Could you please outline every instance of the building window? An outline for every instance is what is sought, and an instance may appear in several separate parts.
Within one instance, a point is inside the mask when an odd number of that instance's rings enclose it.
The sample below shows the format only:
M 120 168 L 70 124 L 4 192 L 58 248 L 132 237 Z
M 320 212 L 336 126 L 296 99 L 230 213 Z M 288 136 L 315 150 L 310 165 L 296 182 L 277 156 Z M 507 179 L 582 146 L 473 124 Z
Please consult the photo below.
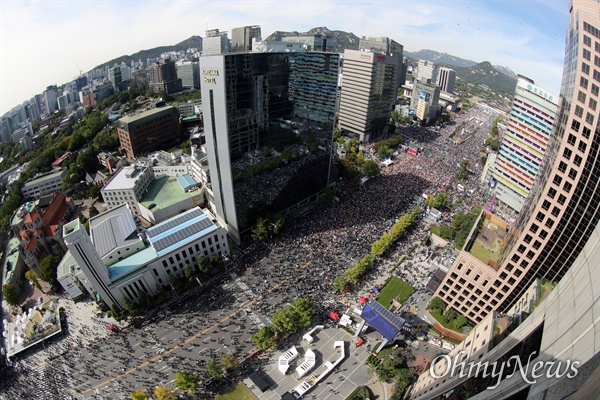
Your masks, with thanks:
M 554 199 L 557 193 L 557 190 L 553 188 L 550 188 L 548 191 L 548 197 L 552 198 L 553 199 Z
M 582 76 L 580 79 L 580 86 L 586 89 L 588 88 L 589 80 Z
M 589 49 L 584 48 L 583 51 L 583 58 L 584 58 L 589 61 L 591 61 L 591 51 L 587 50 Z
M 568 193 L 570 192 L 572 188 L 572 184 L 569 182 L 565 182 L 564 187 L 563 185 L 563 190 Z
M 582 69 L 581 69 L 584 74 L 589 75 L 590 70 L 590 66 L 588 64 L 584 63 L 582 63 Z
M 594 99 L 590 98 L 589 102 L 589 106 L 592 110 L 596 110 L 597 106 L 597 101 Z
M 584 126 L 583 128 L 582 135 L 584 138 L 589 139 L 591 132 L 590 128 Z
M 574 158 L 574 161 L 573 161 L 576 166 L 580 166 L 582 162 L 582 157 L 578 155 L 577 154 Z
M 566 159 L 570 160 L 570 159 L 572 155 L 572 150 L 568 148 L 565 147 L 564 152 L 563 150 L 563 155 Z
M 538 231 L 539 227 L 537 224 L 533 223 L 530 228 L 530 232 L 535 233 Z
M 553 224 L 554 226 L 554 221 L 552 219 L 548 219 L 545 224 L 548 228 L 552 228 Z
M 585 35 L 583 35 L 583 43 L 586 45 L 591 47 L 591 38 L 589 36 Z
M 528 259 L 532 259 L 535 255 L 535 253 L 531 250 L 530 249 L 527 253 L 527 255 L 526 255 Z
M 536 220 L 542 222 L 544 220 L 545 214 L 540 211 L 541 212 L 538 212 L 536 216 Z M 556 181 L 556 176 L 555 179 Z
M 543 230 L 540 233 L 540 237 L 541 239 L 545 239 L 547 237 L 548 233 L 547 231 Z
M 566 196 L 565 196 L 563 194 L 559 195 L 559 196 L 558 200 L 557 200 L 560 205 L 563 205 L 564 204 L 566 200 Z
M 588 112 L 587 111 L 586 118 L 586 122 L 589 124 L 593 125 L 594 121 L 594 115 L 592 113 Z

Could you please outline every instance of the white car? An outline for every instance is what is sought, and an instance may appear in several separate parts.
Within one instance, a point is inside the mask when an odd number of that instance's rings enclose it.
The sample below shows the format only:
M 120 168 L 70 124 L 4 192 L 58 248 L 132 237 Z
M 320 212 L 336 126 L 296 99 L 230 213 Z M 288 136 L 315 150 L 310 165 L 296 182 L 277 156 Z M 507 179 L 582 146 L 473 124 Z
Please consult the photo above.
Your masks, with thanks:
M 449 342 L 443 341 L 442 348 L 446 350 L 451 351 L 455 348 L 455 346 L 454 344 Z

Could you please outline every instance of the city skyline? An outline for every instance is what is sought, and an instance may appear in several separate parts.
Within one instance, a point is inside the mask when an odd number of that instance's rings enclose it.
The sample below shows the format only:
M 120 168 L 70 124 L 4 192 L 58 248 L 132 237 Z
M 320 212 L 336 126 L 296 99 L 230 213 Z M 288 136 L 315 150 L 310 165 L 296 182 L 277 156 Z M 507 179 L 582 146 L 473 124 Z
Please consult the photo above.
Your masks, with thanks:
M 478 62 L 489 61 L 493 64 L 507 66 L 517 73 L 529 76 L 550 91 L 558 93 L 564 55 L 564 33 L 568 24 L 568 0 L 515 2 L 511 1 L 482 2 L 474 1 L 435 2 L 410 1 L 351 2 L 331 1 L 319 2 L 319 8 L 307 7 L 297 1 L 261 2 L 238 1 L 229 3 L 225 13 L 221 3 L 199 2 L 104 2 L 36 1 L 31 2 L 1 1 L 0 46 L 0 115 L 41 92 L 49 85 L 67 83 L 79 74 L 79 67 L 84 73 L 112 59 L 145 49 L 177 43 L 194 35 L 205 36 L 205 30 L 218 28 L 224 31 L 250 24 L 261 25 L 264 38 L 275 31 L 305 31 L 318 26 L 351 32 L 358 36 L 387 36 L 401 43 L 407 51 L 430 49 Z M 328 18 L 328 14 L 335 14 L 335 20 Z

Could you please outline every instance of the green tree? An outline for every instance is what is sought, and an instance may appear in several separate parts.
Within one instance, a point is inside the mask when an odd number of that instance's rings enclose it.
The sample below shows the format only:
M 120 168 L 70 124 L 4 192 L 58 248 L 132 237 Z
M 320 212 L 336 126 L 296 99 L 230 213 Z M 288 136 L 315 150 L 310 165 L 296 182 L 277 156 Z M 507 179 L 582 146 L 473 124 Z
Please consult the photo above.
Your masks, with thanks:
M 410 384 L 413 378 L 413 374 L 409 368 L 403 368 L 398 370 L 395 376 L 395 382 L 392 395 L 390 400 L 399 400 L 403 399 L 405 390 Z
M 267 220 L 264 218 L 259 218 L 256 223 L 255 227 L 251 230 L 251 235 L 253 239 L 259 241 L 263 241 L 269 238 L 269 229 L 267 224 L 268 224 Z
M 91 185 L 89 189 L 89 197 L 93 199 L 98 198 L 101 194 L 101 188 L 97 185 Z
M 212 268 L 212 265 L 209 259 L 204 257 L 199 257 L 197 263 L 199 271 L 203 274 L 207 274 L 211 272 Z
M 460 314 L 459 314 L 455 320 L 454 322 L 454 326 L 457 330 L 461 328 L 468 323 L 467 319 L 464 315 Z
M 314 305 L 306 298 L 301 297 L 291 302 L 291 306 L 286 309 L 291 314 L 291 318 L 295 321 L 297 327 L 307 327 L 311 325 L 312 321 L 315 311 Z
M 428 309 L 438 312 L 439 314 L 443 314 L 443 313 L 447 306 L 445 302 L 439 297 L 435 295 L 430 301 L 428 305 Z
M 367 160 L 362 163 L 362 168 L 368 178 L 372 178 L 376 176 L 380 173 L 380 169 L 378 165 L 372 160 Z
M 490 147 L 493 151 L 497 151 L 500 147 L 500 141 L 498 139 L 494 139 L 490 141 Z
M 144 390 L 140 389 L 130 393 L 131 397 L 132 400 L 149 400 L 149 396 L 148 395 Z
M 186 264 L 183 269 L 184 275 L 189 282 L 192 282 L 194 279 L 194 273 L 193 269 L 188 265 L 190 264 Z
M 443 193 L 438 193 L 435 197 L 433 201 L 433 207 L 438 209 L 442 209 L 447 207 L 449 199 L 447 193 L 441 192 Z
M 182 292 L 184 288 L 182 282 L 181 278 L 179 275 L 173 274 L 169 274 L 168 277 L 169 277 L 169 281 L 171 285 L 175 291 L 178 294 Z
M 184 371 L 177 371 L 176 376 L 174 383 L 177 388 L 181 390 L 188 390 L 192 392 L 192 393 L 196 393 L 198 389 L 199 385 L 199 376 L 195 373 Z
M 259 350 L 266 350 L 274 346 L 275 342 L 274 340 L 275 334 L 275 330 L 270 326 L 262 326 L 260 330 L 253 335 L 252 339 Z
M 239 367 L 239 363 L 237 359 L 231 354 L 225 353 L 227 354 L 223 354 L 220 360 L 220 364 L 227 372 L 231 372 L 236 371 Z
M 458 313 L 454 310 L 453 309 L 449 309 L 444 315 L 448 321 L 452 321 L 456 319 L 458 317 Z
M 347 282 L 346 278 L 343 276 L 339 276 L 334 279 L 333 286 L 334 290 L 340 291 L 340 292 L 344 290 L 346 286 Z
M 277 328 L 278 332 L 287 333 L 293 332 L 297 329 L 297 325 L 291 314 L 286 311 L 284 308 L 275 312 L 270 318 Z
M 100 214 L 96 207 L 92 206 L 91 206 L 89 210 L 89 217 L 90 219 Z
M 26 279 L 27 279 L 33 283 L 35 287 L 39 289 L 40 290 L 42 290 L 37 278 L 37 276 L 34 271 L 30 270 L 27 270 L 25 274 Z
M 16 288 L 13 283 L 7 283 L 3 285 L 3 287 L 2 291 L 4 299 L 9 305 L 17 305 L 18 303 L 18 297 L 17 293 Z
M 218 378 L 222 377 L 223 373 L 222 366 L 213 359 L 210 360 L 209 360 L 206 366 L 206 370 L 210 376 L 217 378 Z
M 460 170 L 456 175 L 457 180 L 458 180 L 463 183 L 467 181 L 469 176 L 469 165 L 468 161 L 465 160 L 460 163 Z
M 176 400 L 177 396 L 176 391 L 172 386 L 168 385 L 160 385 L 155 388 L 154 393 L 156 397 L 157 400 Z
M 47 255 L 40 263 L 40 278 L 46 282 L 53 284 L 57 283 L 57 268 L 60 261 L 59 257 L 50 255 Z

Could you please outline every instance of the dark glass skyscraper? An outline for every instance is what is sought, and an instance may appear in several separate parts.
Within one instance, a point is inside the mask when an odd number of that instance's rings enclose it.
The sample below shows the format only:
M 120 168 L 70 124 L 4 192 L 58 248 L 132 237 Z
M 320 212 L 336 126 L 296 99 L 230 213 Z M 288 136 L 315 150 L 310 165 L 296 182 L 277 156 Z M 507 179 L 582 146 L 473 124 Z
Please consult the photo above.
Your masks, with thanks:
M 274 213 L 287 213 L 303 209 L 305 205 L 316 202 L 318 195 L 331 181 L 331 164 L 332 138 L 339 63 L 339 54 L 308 52 L 304 53 L 252 53 L 204 56 L 200 60 L 206 143 L 209 162 L 214 211 L 227 226 L 230 236 L 238 242 L 261 217 Z

